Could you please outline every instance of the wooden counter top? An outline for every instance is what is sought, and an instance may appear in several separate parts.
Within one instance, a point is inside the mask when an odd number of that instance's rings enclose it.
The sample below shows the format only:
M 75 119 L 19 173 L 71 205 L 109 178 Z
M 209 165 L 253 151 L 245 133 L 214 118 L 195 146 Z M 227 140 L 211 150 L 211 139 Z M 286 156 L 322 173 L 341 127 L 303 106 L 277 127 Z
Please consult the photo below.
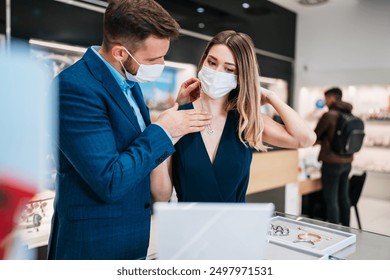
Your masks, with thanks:
M 251 168 L 250 178 L 247 193 L 250 194 L 280 187 L 290 183 L 298 181 L 298 150 L 280 150 L 278 151 L 260 153 L 254 153 Z

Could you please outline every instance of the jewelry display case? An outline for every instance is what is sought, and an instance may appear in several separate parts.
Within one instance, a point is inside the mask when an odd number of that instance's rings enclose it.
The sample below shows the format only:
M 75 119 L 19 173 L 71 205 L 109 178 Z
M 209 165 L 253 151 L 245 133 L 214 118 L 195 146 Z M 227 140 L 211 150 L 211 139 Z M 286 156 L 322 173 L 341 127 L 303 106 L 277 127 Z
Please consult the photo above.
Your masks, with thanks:
M 48 244 L 48 239 L 50 231 L 52 217 L 53 213 L 54 191 L 48 190 L 38 194 L 31 199 L 28 203 L 26 203 L 19 218 L 18 224 L 17 226 L 18 232 L 23 243 L 26 244 L 28 249 L 44 246 Z
M 343 249 L 355 243 L 356 243 L 356 235 L 354 234 L 308 223 L 301 221 L 278 216 L 271 218 L 268 234 L 268 240 L 286 245 L 290 247 L 294 250 L 298 249 L 325 255 L 330 255 Z

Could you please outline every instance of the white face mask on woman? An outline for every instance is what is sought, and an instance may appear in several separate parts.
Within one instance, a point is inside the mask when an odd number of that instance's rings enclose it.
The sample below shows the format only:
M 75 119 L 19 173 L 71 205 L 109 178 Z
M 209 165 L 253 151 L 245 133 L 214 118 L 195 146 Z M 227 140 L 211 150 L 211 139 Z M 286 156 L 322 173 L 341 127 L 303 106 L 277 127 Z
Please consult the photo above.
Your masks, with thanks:
M 198 76 L 201 82 L 201 87 L 204 93 L 206 93 L 210 98 L 215 99 L 221 98 L 237 87 L 237 75 L 229 73 L 220 72 L 203 66 L 201 70 L 199 71 Z
M 124 49 L 135 62 L 140 66 L 135 76 L 128 72 L 121 61 L 119 61 L 123 68 L 127 79 L 134 82 L 144 83 L 147 82 L 151 82 L 157 80 L 161 75 L 164 69 L 165 65 L 163 64 L 153 64 L 149 65 L 141 64 L 134 58 L 126 48 L 124 48 Z

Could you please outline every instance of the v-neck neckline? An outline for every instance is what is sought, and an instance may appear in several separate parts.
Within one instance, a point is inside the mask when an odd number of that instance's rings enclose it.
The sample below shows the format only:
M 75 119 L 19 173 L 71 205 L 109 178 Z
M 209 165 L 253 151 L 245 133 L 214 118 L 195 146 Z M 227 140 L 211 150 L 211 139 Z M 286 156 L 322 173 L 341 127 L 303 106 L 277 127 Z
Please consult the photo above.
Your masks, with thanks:
M 213 162 L 207 150 L 207 148 L 202 135 L 201 132 L 197 132 L 198 136 L 199 136 L 205 153 L 211 166 L 215 167 L 214 166 L 218 158 L 218 156 L 220 152 L 220 147 L 223 143 L 223 141 L 227 125 L 229 116 L 229 111 L 228 111 L 221 135 L 218 145 L 216 148 L 216 151 L 215 156 Z M 191 103 L 192 109 L 194 109 L 193 103 Z

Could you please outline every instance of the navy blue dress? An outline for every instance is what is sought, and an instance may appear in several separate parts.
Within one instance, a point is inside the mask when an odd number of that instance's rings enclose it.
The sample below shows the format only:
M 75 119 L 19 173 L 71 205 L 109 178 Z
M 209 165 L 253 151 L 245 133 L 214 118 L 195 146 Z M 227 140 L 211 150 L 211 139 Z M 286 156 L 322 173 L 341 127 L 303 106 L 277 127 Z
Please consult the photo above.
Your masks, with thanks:
M 172 159 L 173 169 L 172 173 L 173 177 L 173 182 L 179 201 L 184 202 L 245 202 L 245 197 L 249 179 L 250 170 L 250 166 L 252 159 L 252 152 L 251 148 L 247 147 L 239 140 L 237 132 L 238 120 L 238 115 L 236 111 L 229 111 L 213 164 L 211 162 L 202 138 L 200 132 L 189 134 L 181 138 L 175 146 L 176 150 Z M 192 103 L 180 107 L 184 110 L 193 109 Z

